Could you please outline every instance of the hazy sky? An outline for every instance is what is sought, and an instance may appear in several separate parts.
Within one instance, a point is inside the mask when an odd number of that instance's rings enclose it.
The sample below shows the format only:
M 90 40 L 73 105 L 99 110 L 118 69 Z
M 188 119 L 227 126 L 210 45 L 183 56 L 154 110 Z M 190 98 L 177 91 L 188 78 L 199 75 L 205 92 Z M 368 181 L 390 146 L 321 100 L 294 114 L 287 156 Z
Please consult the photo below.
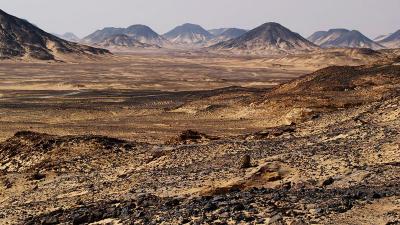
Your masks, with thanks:
M 393 32 L 400 29 L 400 0 L 0 0 L 0 8 L 5 11 L 16 16 L 27 19 L 48 32 L 61 33 L 71 31 L 81 37 L 85 36 L 94 31 L 107 26 L 124 27 L 134 24 L 145 24 L 151 27 L 157 32 L 162 34 L 176 26 L 186 22 L 201 24 L 205 29 L 224 27 L 236 27 L 250 29 L 266 22 L 278 22 L 292 30 L 306 37 L 315 31 L 333 28 L 340 28 L 357 29 L 372 38 L 378 35 Z

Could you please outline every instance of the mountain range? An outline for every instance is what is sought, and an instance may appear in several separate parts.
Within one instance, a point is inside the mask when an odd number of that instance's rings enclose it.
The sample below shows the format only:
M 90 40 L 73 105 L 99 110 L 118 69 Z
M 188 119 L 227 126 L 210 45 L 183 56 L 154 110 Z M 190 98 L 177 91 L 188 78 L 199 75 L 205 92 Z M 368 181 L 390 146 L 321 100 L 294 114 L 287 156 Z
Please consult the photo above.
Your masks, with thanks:
M 119 35 L 125 35 L 136 40 L 136 44 L 131 46 L 134 48 L 137 46 L 143 47 L 148 46 L 154 47 L 154 46 L 174 48 L 174 46 L 201 47 L 213 45 L 223 41 L 226 41 L 240 36 L 247 32 L 247 30 L 235 28 L 226 28 L 216 29 L 208 31 L 199 25 L 187 23 L 175 28 L 163 35 L 159 35 L 149 27 L 142 25 L 135 25 L 125 28 L 119 28 L 109 27 L 98 30 L 84 38 L 80 41 L 83 43 L 99 46 L 106 46 L 111 47 L 110 45 L 116 44 L 116 47 L 120 47 L 117 42 L 128 39 L 124 36 L 120 36 L 116 42 L 111 40 Z M 145 44 L 143 45 L 139 44 L 138 42 Z
M 46 32 L 25 20 L 8 14 L 0 9 L 0 58 L 21 58 L 45 60 L 60 60 L 64 57 L 73 55 L 74 57 L 79 55 L 81 56 L 98 55 L 110 53 L 107 50 L 95 48 L 67 41 Z
M 19 19 L 0 10 L 0 58 L 31 58 L 51 60 L 59 58 L 63 55 L 70 54 L 88 55 L 108 54 L 107 50 L 89 47 L 75 42 L 111 49 L 144 48 L 158 48 L 163 47 L 172 48 L 185 46 L 190 47 L 205 47 L 209 50 L 216 50 L 231 51 L 239 53 L 262 54 L 268 54 L 289 53 L 314 50 L 320 48 L 368 48 L 372 49 L 395 48 L 400 48 L 400 30 L 388 35 L 379 36 L 373 41 L 357 30 L 337 29 L 316 32 L 307 39 L 277 23 L 266 23 L 250 31 L 236 28 L 227 28 L 213 29 L 208 31 L 199 25 L 188 23 L 178 26 L 163 35 L 157 33 L 148 26 L 137 24 L 124 28 L 106 27 L 91 34 L 80 40 L 77 36 L 70 32 L 60 35 L 52 35 L 23 19 Z
M 148 26 L 137 24 L 138 25 L 133 25 L 126 28 L 117 28 L 111 27 L 103 28 L 102 30 L 98 30 L 82 39 L 82 43 L 95 44 L 100 43 L 113 36 L 118 35 L 125 35 L 129 37 L 133 38 L 140 42 L 144 44 L 163 46 L 169 45 L 169 41 L 164 38 L 158 34 Z
M 382 45 L 370 39 L 357 30 L 337 29 L 331 29 L 327 31 L 320 31 L 316 32 L 308 38 L 308 40 L 319 46 L 323 48 L 343 47 L 346 48 L 370 48 L 375 50 L 385 48 Z
M 320 31 L 316 32 L 307 39 L 277 23 L 267 23 L 250 31 L 237 28 L 220 28 L 207 30 L 197 24 L 185 23 L 162 35 L 158 34 L 149 27 L 142 25 L 134 25 L 127 28 L 115 28 L 111 27 L 102 29 L 97 31 L 83 39 L 83 42 L 91 44 L 101 42 L 107 38 L 117 34 L 124 34 L 134 38 L 140 42 L 148 44 L 171 48 L 184 46 L 189 48 L 210 47 L 214 50 L 231 50 L 239 52 L 270 53 L 289 52 L 315 49 L 319 47 L 326 48 L 369 48 L 375 50 L 386 48 L 397 48 L 400 46 L 399 35 L 400 31 L 389 35 L 382 35 L 373 40 L 370 39 L 357 30 L 337 29 L 331 29 L 327 31 Z
M 128 51 L 134 49 L 144 49 L 151 48 L 156 49 L 161 48 L 160 46 L 153 44 L 149 44 L 141 42 L 134 38 L 124 34 L 117 34 L 119 35 L 114 35 L 107 38 L 102 41 L 103 42 L 96 43 L 96 46 L 103 48 L 104 48 L 117 51 Z

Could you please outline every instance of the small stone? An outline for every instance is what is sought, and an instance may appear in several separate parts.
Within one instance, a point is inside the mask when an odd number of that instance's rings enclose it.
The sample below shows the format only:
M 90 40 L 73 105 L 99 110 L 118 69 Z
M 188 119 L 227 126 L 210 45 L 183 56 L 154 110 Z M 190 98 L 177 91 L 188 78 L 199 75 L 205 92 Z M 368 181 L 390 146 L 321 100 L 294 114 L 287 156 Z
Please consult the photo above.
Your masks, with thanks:
M 288 183 L 284 183 L 282 186 L 283 189 L 289 190 L 293 187 L 292 186 L 291 182 L 286 182 Z
M 88 217 L 86 214 L 77 214 L 73 216 L 72 223 L 72 224 L 76 225 L 74 224 L 80 224 L 87 223 L 89 218 Z
M 268 223 L 268 224 L 272 224 L 281 220 L 283 219 L 281 218 L 283 218 L 281 214 L 280 213 L 273 216 L 274 217 L 269 218 Z
M 265 220 L 264 218 L 259 218 L 256 220 L 256 224 L 264 224 Z
M 9 179 L 7 179 L 4 181 L 4 185 L 6 189 L 8 189 L 12 188 L 13 184 Z
M 146 214 L 142 211 L 141 211 L 137 213 L 136 212 L 136 217 L 139 218 L 146 216 L 144 215 Z
M 300 210 L 294 209 L 293 212 L 294 216 L 301 215 L 307 214 L 306 213 L 306 211 L 302 210 Z
M 41 180 L 45 178 L 46 176 L 47 175 L 37 172 L 33 174 L 31 178 L 33 180 Z
M 244 216 L 244 219 L 243 220 L 248 223 L 253 222 L 251 221 L 255 221 L 255 217 L 253 216 Z
M 233 207 L 233 211 L 241 211 L 245 209 L 245 206 L 244 205 L 239 203 L 240 204 L 238 204 Z
M 179 200 L 175 198 L 176 199 L 172 199 L 166 202 L 165 205 L 165 206 L 170 207 L 176 206 L 180 204 L 180 201 Z
M 215 196 L 212 200 L 213 202 L 217 202 L 225 200 L 225 198 L 221 196 Z
M 322 183 L 323 186 L 328 186 L 333 184 L 335 180 L 331 177 L 329 178 Z
M 120 216 L 123 217 L 128 217 L 129 216 L 131 211 L 130 207 L 124 207 L 123 209 L 122 207 L 121 214 Z
M 219 218 L 226 219 L 230 218 L 230 214 L 226 212 L 222 213 L 219 215 Z
M 213 203 L 209 203 L 205 205 L 204 210 L 207 211 L 213 211 L 217 209 L 217 205 Z
M 190 219 L 188 218 L 182 218 L 180 222 L 183 224 L 189 223 L 190 221 Z
M 309 210 L 317 208 L 316 207 L 316 205 L 314 204 L 307 204 L 305 207 Z
M 319 208 L 315 208 L 317 209 L 311 209 L 308 211 L 312 214 L 318 214 L 322 212 L 323 211 Z
M 244 221 L 245 219 L 244 215 L 242 214 L 237 214 L 239 215 L 235 215 L 234 218 L 236 221 Z
M 41 222 L 42 224 L 47 225 L 59 224 L 59 221 L 57 217 L 48 217 L 46 218 L 42 221 Z
M 381 194 L 374 192 L 373 196 L 372 197 L 372 198 L 377 199 L 382 198 Z
M 250 155 L 245 155 L 241 160 L 241 164 L 240 162 L 241 167 L 239 168 L 243 169 L 246 169 L 251 167 L 251 159 Z

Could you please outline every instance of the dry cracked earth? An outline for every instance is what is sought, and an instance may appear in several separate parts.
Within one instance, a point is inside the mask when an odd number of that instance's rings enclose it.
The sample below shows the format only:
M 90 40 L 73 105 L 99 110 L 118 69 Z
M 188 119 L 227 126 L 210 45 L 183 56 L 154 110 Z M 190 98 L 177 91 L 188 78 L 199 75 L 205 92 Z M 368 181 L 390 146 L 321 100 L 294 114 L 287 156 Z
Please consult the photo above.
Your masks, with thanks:
M 272 87 L 232 87 L 213 90 L 160 91 L 162 96 L 151 91 L 142 98 L 134 98 L 136 91 L 120 90 L 117 95 L 111 90 L 97 90 L 97 98 L 93 97 L 94 90 L 85 90 L 92 95 L 85 96 L 82 91 L 76 96 L 58 96 L 30 99 L 23 96 L 17 102 L 10 90 L 2 91 L 2 135 L 6 136 L 0 144 L 0 224 L 300 224 L 400 224 L 400 58 L 391 58 L 361 66 L 333 66 L 307 73 L 283 84 Z M 86 117 L 70 123 L 65 122 L 68 118 L 61 110 Z M 95 132 L 102 122 L 93 118 L 104 118 L 104 131 Z M 118 100 L 104 105 L 105 96 Z M 109 109 L 114 110 L 113 119 L 107 117 Z M 10 112 L 24 115 L 16 119 Z M 116 128 L 112 126 L 112 120 L 121 125 Z M 161 128 L 151 124 L 168 124 Z

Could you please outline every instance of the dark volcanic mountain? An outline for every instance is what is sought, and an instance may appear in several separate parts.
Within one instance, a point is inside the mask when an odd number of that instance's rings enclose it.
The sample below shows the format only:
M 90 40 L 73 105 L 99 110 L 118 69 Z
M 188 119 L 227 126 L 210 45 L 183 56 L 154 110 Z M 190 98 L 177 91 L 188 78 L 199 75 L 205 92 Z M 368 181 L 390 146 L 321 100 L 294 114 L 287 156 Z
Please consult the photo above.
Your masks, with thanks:
M 53 34 L 56 35 L 58 37 L 68 41 L 75 42 L 79 42 L 80 40 L 80 38 L 75 35 L 75 34 L 71 32 L 68 32 L 61 35 L 57 34 Z
M 384 47 L 393 48 L 400 48 L 400 30 L 399 30 L 394 33 L 383 39 L 384 40 L 379 41 L 379 44 L 386 46 Z
M 351 31 L 346 29 L 332 29 L 328 31 L 319 31 L 310 36 L 308 40 L 324 48 L 342 47 L 347 48 L 370 48 L 375 50 L 384 48 L 383 46 L 375 42 L 368 38 L 358 31 L 354 30 Z
M 105 48 L 112 50 L 126 50 L 138 48 L 144 49 L 145 48 L 161 48 L 157 45 L 155 45 L 143 43 L 134 38 L 127 35 L 121 34 L 117 35 L 114 35 L 106 39 L 99 43 L 96 43 L 96 45 Z
M 137 40 L 138 41 L 147 44 L 163 46 L 170 44 L 167 40 L 158 34 L 149 27 L 144 25 L 133 25 L 127 28 L 118 28 L 110 27 L 99 30 L 89 35 L 83 39 L 83 42 L 91 44 L 103 42 L 105 40 L 113 36 L 118 35 L 126 35 Z
M 0 11 L 0 58 L 31 58 L 43 60 L 49 60 L 60 59 L 68 55 L 95 55 L 109 53 L 107 50 L 94 48 L 66 41 L 48 33 L 42 30 L 28 22 L 8 14 L 1 10 Z
M 186 45 L 199 45 L 203 44 L 209 40 L 213 38 L 213 35 L 200 26 L 198 25 L 187 23 L 177 27 L 165 34 L 163 36 L 171 42 L 175 44 Z
M 227 41 L 225 41 L 210 47 L 211 49 L 216 50 L 226 50 L 249 53 L 264 54 L 270 54 L 283 53 L 296 52 L 300 51 L 317 49 L 318 47 L 304 38 L 300 35 L 291 31 L 288 29 L 277 23 L 266 23 L 234 39 Z

